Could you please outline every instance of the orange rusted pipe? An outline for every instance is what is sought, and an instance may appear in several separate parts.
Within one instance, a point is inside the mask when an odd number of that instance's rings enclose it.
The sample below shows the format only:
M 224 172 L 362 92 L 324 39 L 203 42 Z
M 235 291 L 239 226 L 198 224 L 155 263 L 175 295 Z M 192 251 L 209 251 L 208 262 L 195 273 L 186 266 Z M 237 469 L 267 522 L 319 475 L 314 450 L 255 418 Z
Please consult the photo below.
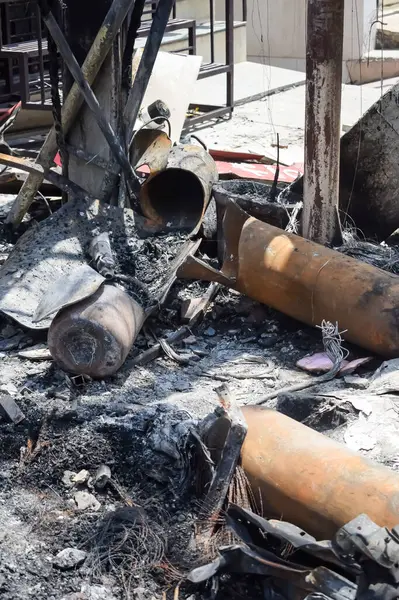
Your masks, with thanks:
M 374 353 L 389 357 L 399 357 L 399 280 L 397 276 L 295 235 L 248 216 L 235 205 L 229 205 L 225 213 L 223 227 L 226 259 L 220 272 L 210 268 L 204 262 L 191 257 L 177 273 L 183 277 L 195 277 L 222 283 L 247 295 L 302 322 L 315 326 L 326 320 L 338 323 L 340 330 L 346 330 L 344 338 Z
M 246 407 L 242 409 L 249 429 L 241 453 L 243 467 L 251 485 L 256 501 L 261 496 L 264 516 L 279 518 L 299 526 L 319 539 L 330 539 L 340 527 L 361 513 L 365 513 L 379 525 L 391 528 L 399 524 L 399 474 L 386 467 L 374 463 L 335 441 L 276 411 L 259 407 Z
M 159 226 L 173 227 L 177 229 L 186 229 L 194 233 L 198 231 L 209 202 L 213 185 L 218 181 L 218 174 L 215 162 L 206 150 L 196 145 L 179 145 L 173 147 L 169 152 L 162 167 L 158 169 L 150 166 L 151 172 L 149 177 L 141 188 L 140 203 L 144 215 Z M 151 160 L 153 155 L 158 156 L 160 165 L 165 157 L 165 151 L 163 147 L 159 152 L 155 147 L 155 152 L 151 152 Z
M 389 357 L 399 356 L 399 277 L 330 249 L 283 231 L 254 219 L 248 219 L 243 228 L 239 244 L 239 290 L 246 294 L 310 325 L 319 325 L 323 319 L 338 323 L 341 330 L 348 330 L 344 335 L 347 340 L 371 351 Z

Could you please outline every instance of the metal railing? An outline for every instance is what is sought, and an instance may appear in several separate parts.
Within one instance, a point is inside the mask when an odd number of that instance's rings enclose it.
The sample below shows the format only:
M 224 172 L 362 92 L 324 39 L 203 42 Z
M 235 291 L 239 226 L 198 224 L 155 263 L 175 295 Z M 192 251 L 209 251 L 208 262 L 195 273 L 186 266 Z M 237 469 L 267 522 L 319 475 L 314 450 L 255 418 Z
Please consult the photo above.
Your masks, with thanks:
M 1 20 L 0 73 L 1 84 L 0 99 L 5 102 L 9 102 L 16 98 L 21 99 L 23 107 L 29 107 L 31 96 L 36 96 L 37 100 L 33 105 L 37 108 L 44 106 L 50 94 L 50 89 L 48 73 L 48 48 L 39 8 L 35 0 L 0 0 Z
M 20 97 L 24 107 L 46 108 L 50 106 L 50 86 L 48 70 L 48 49 L 39 9 L 35 0 L 0 0 L 0 8 L 2 12 L 2 28 L 5 32 L 13 30 L 14 37 L 18 32 L 18 27 L 13 24 L 12 19 L 4 22 L 6 15 L 21 19 L 21 15 L 16 10 L 18 6 L 25 6 L 25 16 L 28 32 L 19 30 L 20 38 L 12 37 L 3 33 L 1 41 L 0 61 L 4 64 L 0 76 L 3 81 L 3 92 L 0 96 L 2 101 L 10 101 L 14 98 Z M 226 78 L 226 101 L 223 106 L 207 106 L 197 107 L 196 114 L 186 122 L 189 127 L 206 119 L 232 114 L 234 101 L 233 86 L 234 62 L 234 0 L 209 0 L 209 46 L 208 59 L 201 67 L 199 79 L 225 74 Z M 198 31 L 196 19 L 179 19 L 179 2 L 175 2 L 166 32 L 179 30 L 187 32 L 188 45 L 174 52 L 179 53 L 196 54 Z M 224 2 L 224 28 L 225 38 L 224 59 L 218 55 L 216 37 L 222 32 L 216 20 L 215 5 L 217 1 Z M 151 22 L 159 0 L 148 0 L 145 5 L 139 37 L 147 37 Z M 242 16 L 245 21 L 247 14 L 247 0 L 242 0 Z M 14 47 L 18 42 L 22 43 L 20 47 Z
M 224 0 L 224 28 L 225 38 L 224 61 L 217 62 L 216 49 L 216 36 L 218 33 L 216 26 L 215 15 L 215 0 L 209 0 L 209 10 L 210 22 L 209 26 L 210 36 L 210 62 L 202 64 L 199 75 L 199 79 L 202 79 L 218 75 L 225 75 L 226 79 L 225 90 L 225 103 L 222 105 L 191 105 L 191 109 L 185 124 L 184 131 L 187 132 L 195 126 L 212 119 L 223 117 L 231 117 L 234 106 L 234 0 Z

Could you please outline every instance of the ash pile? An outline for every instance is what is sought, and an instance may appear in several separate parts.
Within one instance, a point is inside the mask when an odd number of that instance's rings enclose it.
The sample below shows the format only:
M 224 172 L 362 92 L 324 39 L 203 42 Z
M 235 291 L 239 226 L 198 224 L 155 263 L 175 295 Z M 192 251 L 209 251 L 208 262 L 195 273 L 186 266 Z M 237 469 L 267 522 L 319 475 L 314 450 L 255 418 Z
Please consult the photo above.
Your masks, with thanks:
M 363 129 L 356 126 L 341 144 L 347 149 L 343 199 L 346 223 L 337 221 L 334 243 L 322 244 L 302 235 L 305 200 L 301 178 L 285 186 L 279 180 L 279 157 L 270 182 L 221 178 L 218 160 L 235 153 L 209 149 L 195 133 L 181 135 L 186 115 L 188 122 L 199 111 L 177 102 L 145 95 L 157 88 L 154 66 L 172 5 L 170 0 L 159 1 L 144 50 L 133 52 L 143 6 L 128 0 L 115 0 L 81 65 L 77 32 L 65 32 L 46 2 L 38 2 L 53 46 L 53 59 L 60 56 L 74 83 L 65 91 L 62 106 L 56 72 L 52 73 L 54 125 L 44 141 L 6 138 L 0 158 L 0 218 L 3 224 L 0 243 L 0 596 L 6 600 L 37 598 L 41 600 L 221 600 L 225 598 L 367 600 L 396 598 L 399 587 L 398 431 L 399 355 L 398 215 L 387 180 L 383 204 L 370 205 L 366 216 L 360 207 L 363 188 L 348 185 L 353 137 Z M 122 61 L 126 69 L 115 68 L 114 42 L 124 22 L 127 29 Z M 19 102 L 0 125 L 2 137 L 22 110 Z M 264 165 L 267 157 L 236 153 L 233 160 Z M 171 74 L 180 58 L 163 53 Z M 356 169 L 362 170 L 361 154 L 355 152 Z M 200 60 L 192 69 L 197 78 Z M 363 225 L 369 239 L 360 237 Z

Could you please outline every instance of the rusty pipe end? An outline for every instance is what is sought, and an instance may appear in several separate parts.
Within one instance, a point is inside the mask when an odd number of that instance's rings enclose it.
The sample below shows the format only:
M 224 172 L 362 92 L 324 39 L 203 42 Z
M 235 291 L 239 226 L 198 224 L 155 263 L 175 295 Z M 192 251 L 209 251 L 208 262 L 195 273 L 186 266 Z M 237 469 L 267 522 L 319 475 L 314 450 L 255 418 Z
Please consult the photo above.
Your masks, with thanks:
M 179 145 L 173 147 L 167 156 L 167 160 L 165 165 L 165 152 L 161 153 L 163 161 L 159 164 L 159 168 L 150 165 L 151 175 L 141 188 L 140 203 L 144 215 L 159 225 L 163 225 L 167 229 L 184 229 L 193 234 L 197 232 L 200 226 L 211 196 L 212 186 L 218 181 L 218 174 L 216 164 L 213 159 L 204 149 L 194 145 Z
M 195 173 L 178 168 L 170 168 L 149 177 L 142 187 L 140 197 L 140 202 L 143 213 L 158 225 L 170 229 L 183 229 L 192 231 L 201 220 L 204 212 L 206 199 L 203 187 Z

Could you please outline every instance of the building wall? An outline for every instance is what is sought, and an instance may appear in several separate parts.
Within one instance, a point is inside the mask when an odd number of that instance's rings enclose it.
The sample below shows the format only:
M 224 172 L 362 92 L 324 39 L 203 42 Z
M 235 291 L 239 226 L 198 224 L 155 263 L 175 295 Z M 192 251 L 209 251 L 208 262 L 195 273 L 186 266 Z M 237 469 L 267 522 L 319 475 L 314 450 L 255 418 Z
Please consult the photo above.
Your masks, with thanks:
M 248 0 L 247 35 L 248 60 L 267 63 L 295 70 L 305 71 L 306 43 L 306 14 L 307 0 Z M 369 48 L 374 50 L 375 26 L 371 27 L 376 15 L 376 0 L 345 0 L 345 16 L 343 57 L 345 62 L 351 60 L 357 60 L 366 54 Z

